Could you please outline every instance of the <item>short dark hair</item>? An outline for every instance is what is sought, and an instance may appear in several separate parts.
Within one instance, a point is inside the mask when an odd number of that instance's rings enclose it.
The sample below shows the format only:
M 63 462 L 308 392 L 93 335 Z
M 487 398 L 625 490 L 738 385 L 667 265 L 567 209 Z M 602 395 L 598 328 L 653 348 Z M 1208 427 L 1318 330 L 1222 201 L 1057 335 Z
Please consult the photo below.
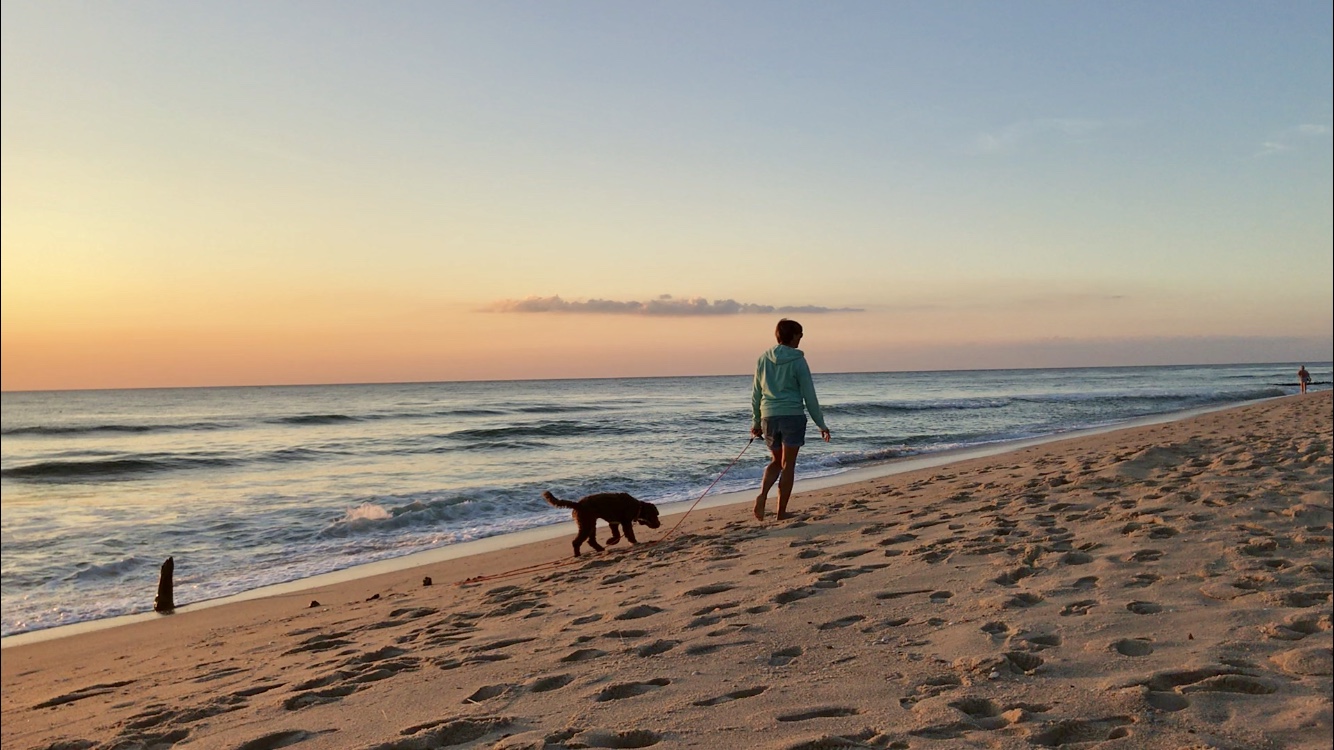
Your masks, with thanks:
M 776 327 L 775 332 L 777 340 L 780 344 L 788 344 L 804 334 L 801 324 L 796 321 L 784 318 L 779 321 Z

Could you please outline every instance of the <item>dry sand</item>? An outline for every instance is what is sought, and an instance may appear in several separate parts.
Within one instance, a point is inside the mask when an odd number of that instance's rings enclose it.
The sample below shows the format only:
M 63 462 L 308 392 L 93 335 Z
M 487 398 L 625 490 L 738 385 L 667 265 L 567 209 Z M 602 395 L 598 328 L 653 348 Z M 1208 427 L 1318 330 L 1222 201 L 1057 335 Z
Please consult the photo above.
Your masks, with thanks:
M 888 747 L 1327 748 L 1331 746 L 1332 401 L 1326 392 L 1256 404 L 1155 426 L 1127 429 L 794 496 L 795 521 L 755 523 L 746 504 L 694 512 L 665 544 L 615 548 L 558 569 L 460 587 L 458 580 L 570 555 L 566 538 L 292 594 L 221 606 L 3 650 L 3 748 L 367 748 L 801 748 Z

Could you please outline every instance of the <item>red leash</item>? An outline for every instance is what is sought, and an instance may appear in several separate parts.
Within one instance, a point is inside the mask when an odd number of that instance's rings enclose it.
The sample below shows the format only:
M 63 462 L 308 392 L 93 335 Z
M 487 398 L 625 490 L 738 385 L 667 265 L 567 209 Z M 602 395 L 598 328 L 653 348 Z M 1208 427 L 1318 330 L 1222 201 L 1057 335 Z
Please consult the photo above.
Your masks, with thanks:
M 740 459 L 756 438 L 752 436 L 739 454 L 717 477 L 682 516 L 674 526 L 660 538 L 649 543 L 651 545 L 656 545 L 662 543 L 676 531 L 690 513 L 725 475 Z

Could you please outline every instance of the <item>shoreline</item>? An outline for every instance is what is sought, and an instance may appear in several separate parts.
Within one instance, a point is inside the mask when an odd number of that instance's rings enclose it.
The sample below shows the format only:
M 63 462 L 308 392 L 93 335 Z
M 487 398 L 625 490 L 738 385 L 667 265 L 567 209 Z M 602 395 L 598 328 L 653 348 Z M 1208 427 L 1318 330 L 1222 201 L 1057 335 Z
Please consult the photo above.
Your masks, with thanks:
M 443 562 L 507 550 L 571 535 L 575 527 L 571 520 L 544 526 L 486 537 L 266 586 L 235 594 L 183 604 L 168 615 L 150 611 L 91 620 L 18 633 L 0 638 L 0 650 L 28 644 L 64 638 L 267 597 L 283 596 L 378 576 L 402 572 Z M 890 459 L 823 476 L 799 479 L 794 483 L 793 494 L 836 488 L 923 469 L 943 467 L 957 462 L 1002 455 L 1028 448 L 1140 427 L 1174 422 L 1202 415 L 1293 397 L 1280 396 L 1259 400 L 1208 406 L 1136 418 L 1115 424 L 1091 427 L 1054 434 Z M 678 501 L 659 505 L 662 518 L 698 510 L 711 509 L 752 502 L 754 496 L 747 491 L 706 495 L 694 501 Z M 763 442 L 757 439 L 748 449 L 764 450 Z
M 1334 397 L 1323 391 L 1066 439 L 794 494 L 792 520 L 757 522 L 731 505 L 696 510 L 682 531 L 658 545 L 619 546 L 574 561 L 566 535 L 401 570 L 8 648 L 0 662 L 0 743 L 6 747 L 59 748 L 175 746 L 379 750 L 463 746 L 504 750 L 646 747 L 793 750 L 848 746 L 914 750 L 955 745 L 1013 750 L 1087 744 L 1169 750 L 1191 747 L 1327 749 L 1334 724 Z M 471 581 L 557 560 L 565 564 L 495 581 Z

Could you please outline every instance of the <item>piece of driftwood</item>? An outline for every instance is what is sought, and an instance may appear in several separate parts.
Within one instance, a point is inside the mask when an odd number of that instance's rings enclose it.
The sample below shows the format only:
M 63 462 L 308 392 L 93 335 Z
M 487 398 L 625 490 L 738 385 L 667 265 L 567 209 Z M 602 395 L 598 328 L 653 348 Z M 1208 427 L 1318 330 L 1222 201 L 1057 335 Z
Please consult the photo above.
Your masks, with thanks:
M 161 567 L 157 593 L 154 604 L 154 610 L 159 613 L 170 613 L 174 611 L 173 583 L 174 560 L 172 557 L 168 557 Z

